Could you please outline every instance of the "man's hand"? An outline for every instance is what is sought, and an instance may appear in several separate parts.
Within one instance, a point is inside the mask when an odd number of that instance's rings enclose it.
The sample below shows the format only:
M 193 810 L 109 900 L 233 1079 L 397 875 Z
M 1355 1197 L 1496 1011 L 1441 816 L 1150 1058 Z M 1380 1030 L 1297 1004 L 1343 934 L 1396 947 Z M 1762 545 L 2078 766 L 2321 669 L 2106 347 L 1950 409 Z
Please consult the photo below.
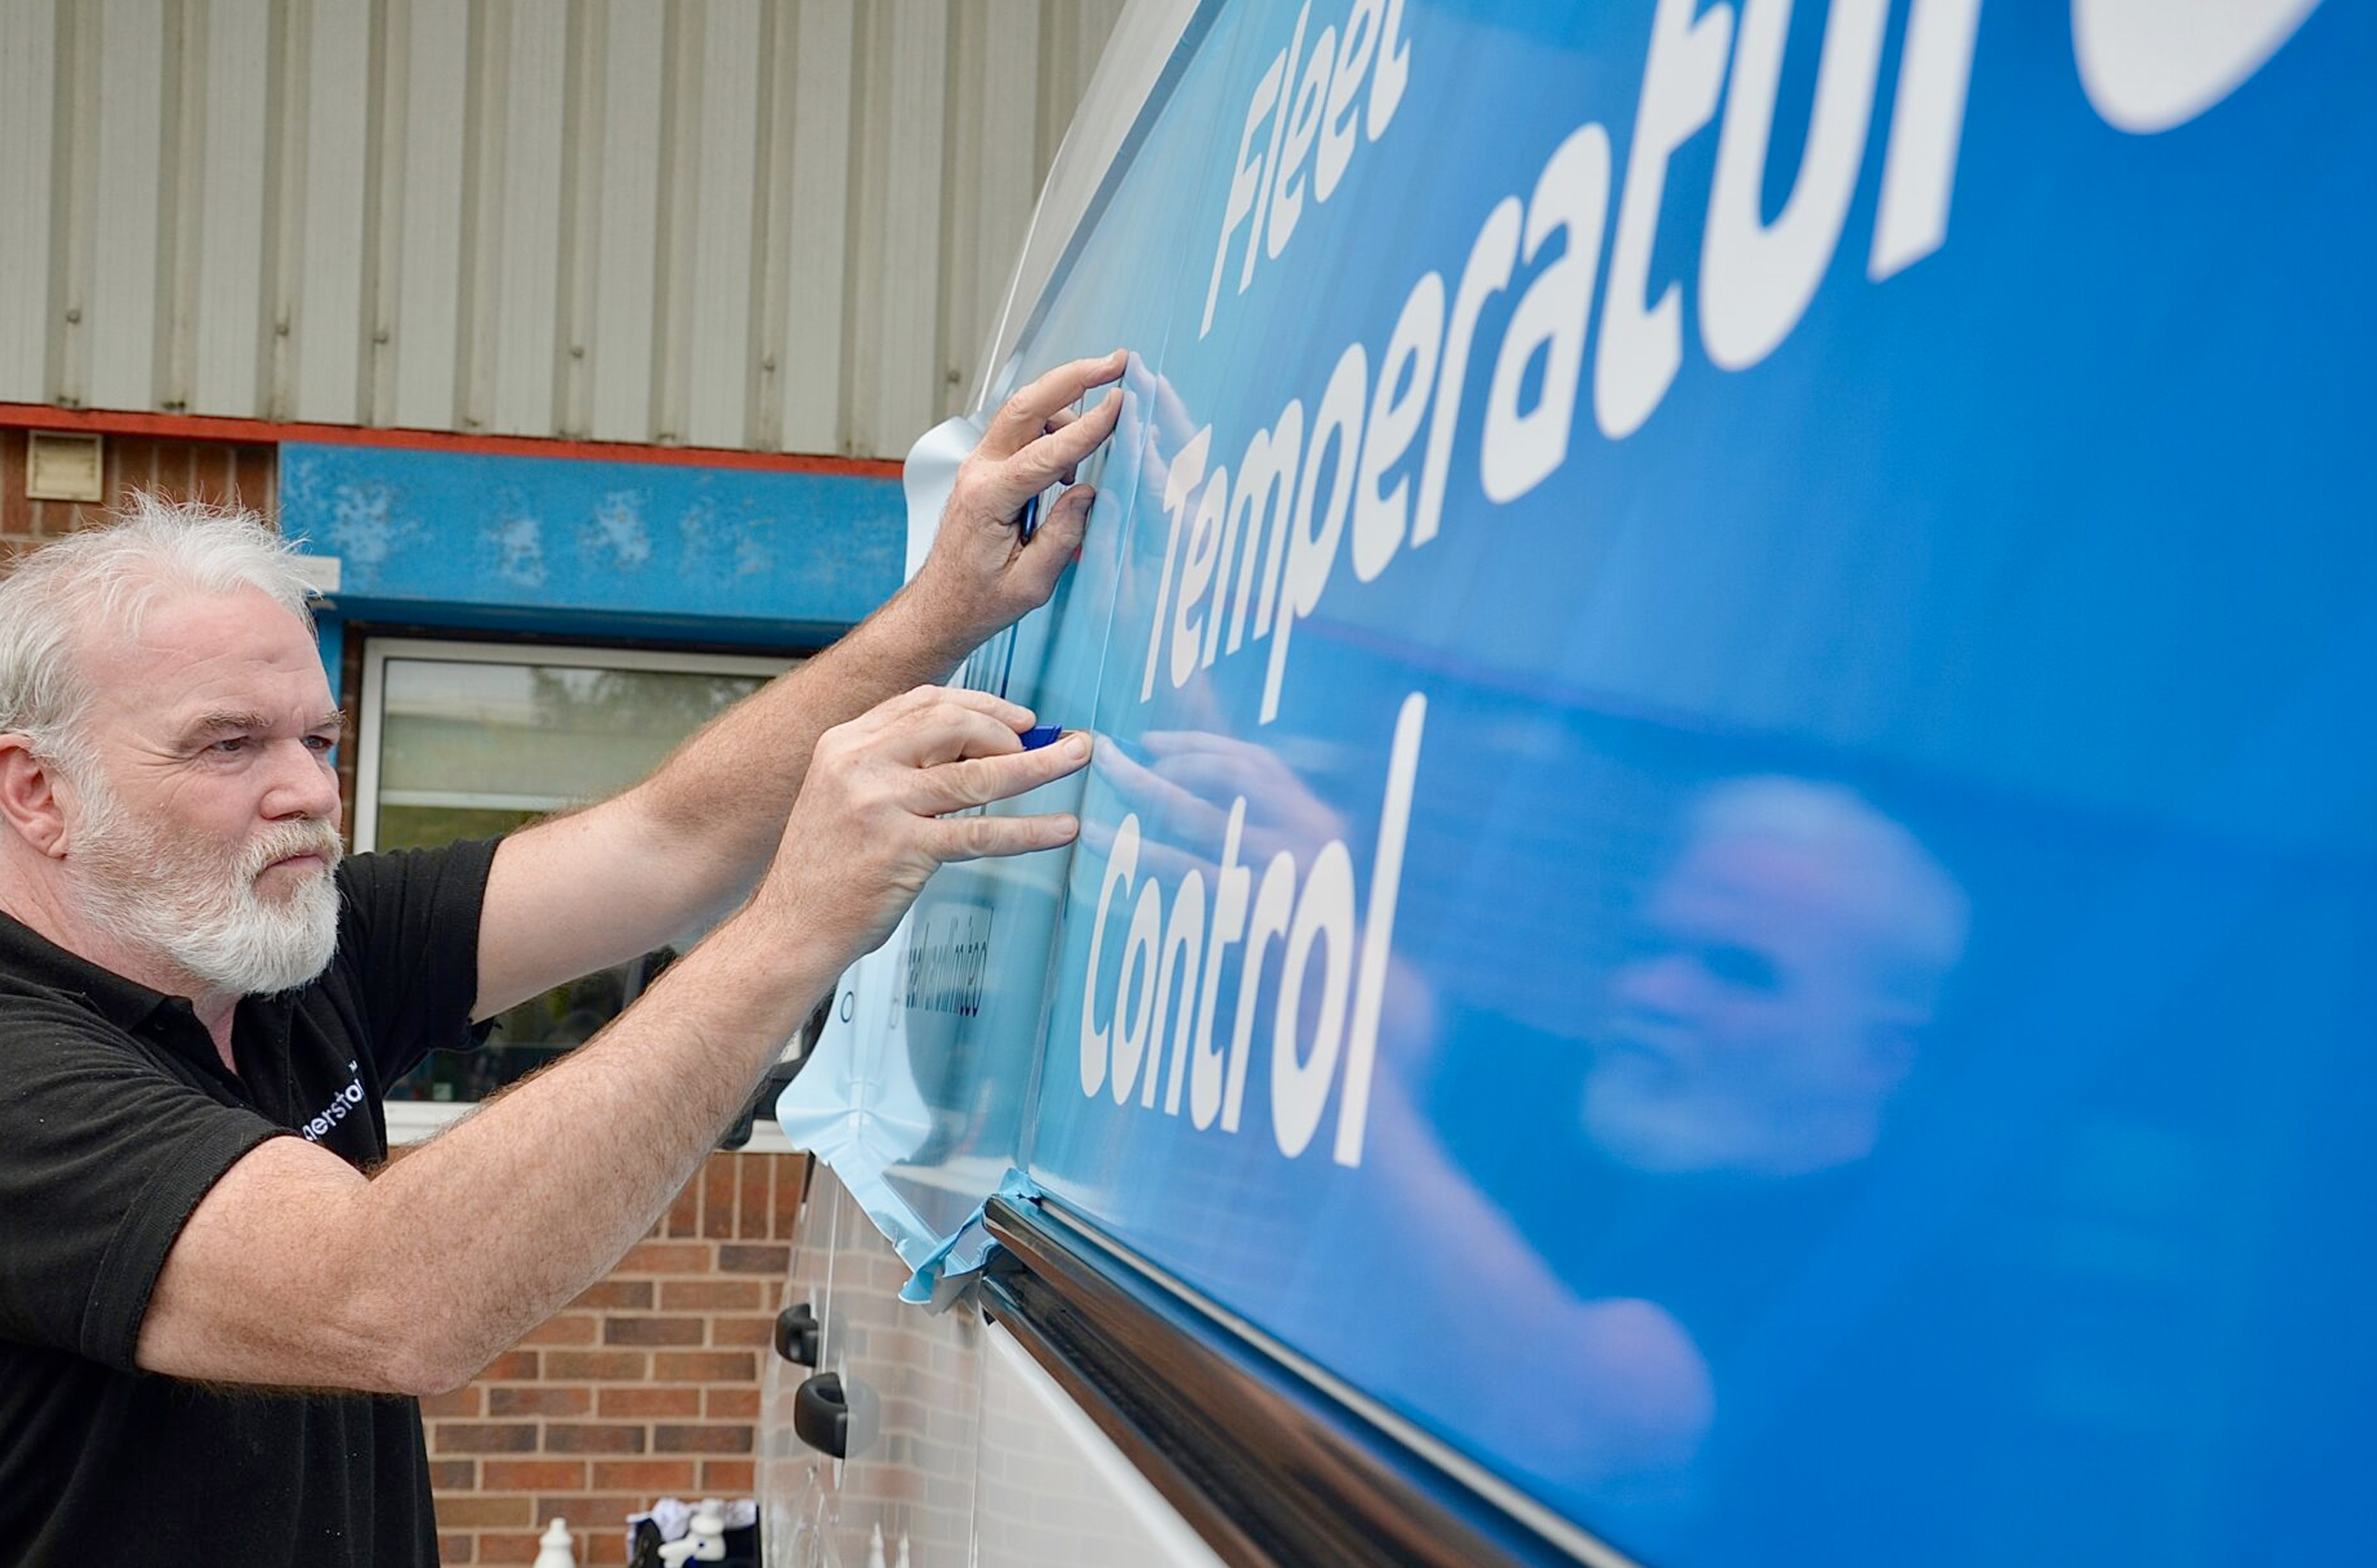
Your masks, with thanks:
M 1027 501 L 1059 480 L 1071 485 L 1078 466 L 1112 434 L 1123 406 L 1120 386 L 1078 418 L 1070 408 L 1094 388 L 1119 381 L 1128 356 L 1120 350 L 1100 358 L 1079 360 L 1053 369 L 1013 394 L 994 415 L 978 446 L 961 465 L 931 551 L 908 592 L 962 651 L 969 649 L 1046 603 L 1082 541 L 1095 492 L 1091 486 L 1073 485 L 1041 518 L 1032 540 L 1025 542 L 1017 523 Z
M 1014 522 L 1025 500 L 1073 472 L 1116 428 L 1121 392 L 1077 418 L 1067 406 L 1124 373 L 1123 352 L 1052 369 L 1010 398 L 961 468 L 936 544 L 916 580 L 839 643 L 706 726 L 646 782 L 591 809 L 536 825 L 506 839 L 494 862 L 481 920 L 480 991 L 473 1016 L 484 1018 L 563 981 L 649 950 L 688 925 L 721 913 L 747 892 L 783 844 L 786 812 L 802 786 L 818 737 L 843 720 L 881 723 L 872 706 L 947 674 L 973 647 L 1046 601 L 1083 539 L 1091 486 L 1076 486 L 1046 513 L 1028 545 Z M 1019 766 L 1008 792 L 1031 786 L 1059 758 L 1055 747 Z M 836 854 L 868 848 L 836 828 L 827 834 Z M 1003 755 L 1021 749 L 1011 732 L 981 739 Z M 999 730 L 1013 708 L 983 721 Z
M 846 941 L 851 958 L 881 944 L 937 867 L 954 861 L 1025 853 L 1071 843 L 1079 824 L 1072 813 L 1007 816 L 960 813 L 1037 788 L 1079 770 L 1091 754 L 1088 735 L 1077 732 L 1036 751 L 1024 751 L 1019 733 L 1034 724 L 1031 710 L 985 693 L 924 687 L 892 699 L 820 737 L 807 780 L 786 823 L 781 846 L 753 905 L 786 920 L 787 927 Z

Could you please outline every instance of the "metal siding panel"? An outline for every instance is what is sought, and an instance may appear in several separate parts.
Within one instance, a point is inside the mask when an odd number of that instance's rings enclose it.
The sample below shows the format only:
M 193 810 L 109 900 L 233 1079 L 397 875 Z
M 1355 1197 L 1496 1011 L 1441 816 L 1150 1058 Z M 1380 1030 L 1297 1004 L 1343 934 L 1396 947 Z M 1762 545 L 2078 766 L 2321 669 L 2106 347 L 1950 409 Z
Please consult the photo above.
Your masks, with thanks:
M 466 157 L 470 41 L 470 0 L 414 0 L 405 7 L 403 58 L 391 69 L 401 72 L 401 92 L 391 89 L 392 118 L 382 177 L 397 181 L 394 278 L 383 279 L 394 369 L 390 421 L 402 427 L 456 429 L 463 218 L 466 201 Z
M 698 129 L 687 352 L 687 442 L 706 447 L 741 447 L 751 437 L 747 422 L 752 365 L 751 271 L 758 139 L 760 18 L 758 0 L 709 0 L 703 9 L 703 84 Z
M 858 450 L 870 456 L 897 457 L 934 421 L 941 373 L 937 364 L 941 199 L 943 172 L 947 11 L 934 0 L 895 0 L 878 14 L 877 40 L 888 58 L 879 69 L 887 90 L 869 108 L 869 135 L 879 137 L 883 199 L 873 240 L 872 298 L 864 324 L 868 340 L 860 343 L 851 428 Z
M 850 266 L 843 297 L 842 387 L 838 440 L 840 451 L 874 455 L 878 451 L 873 410 L 884 370 L 877 318 L 887 286 L 885 275 L 889 244 L 885 231 L 890 179 L 887 168 L 888 128 L 883 106 L 890 98 L 887 8 L 895 0 L 882 0 L 865 11 L 858 32 L 853 98 L 847 244 Z
M 555 434 L 556 343 L 564 122 L 566 87 L 566 16 L 562 8 L 532 2 L 515 5 L 511 10 L 507 68 L 494 88 L 501 124 L 500 165 L 493 182 L 500 188 L 493 242 L 497 248 L 491 325 L 494 347 L 491 428 L 506 434 L 546 435 Z
M 749 445 L 760 450 L 780 447 L 784 416 L 784 347 L 788 312 L 785 283 L 790 238 L 788 188 L 792 171 L 791 149 L 793 118 L 791 50 L 796 46 L 796 26 L 789 6 L 772 6 L 762 12 L 763 91 L 760 110 L 764 121 L 756 187 L 760 192 L 753 286 L 754 351 L 759 359 L 754 403 L 749 415 Z
M 1036 156 L 1043 168 L 1050 163 L 1069 119 L 1062 84 L 1070 81 L 1070 38 L 1078 6 L 1076 0 L 1042 0 L 1038 46 L 1041 61 L 1041 78 L 1046 88 L 1037 106 Z
M 89 404 L 98 408 L 146 410 L 154 407 L 160 261 L 162 132 L 163 37 L 149 0 L 104 0 L 97 13 L 100 71 L 97 184 L 93 201 L 92 288 L 85 305 L 90 339 Z
M 981 132 L 987 99 L 1006 85 L 994 86 L 988 55 L 991 46 L 991 0 L 953 8 L 948 42 L 947 160 L 942 193 L 942 251 L 938 270 L 942 332 L 936 354 L 943 378 L 939 391 L 944 415 L 961 390 L 962 378 L 955 369 L 963 355 L 952 351 L 970 329 L 976 307 L 969 290 L 970 271 L 959 258 L 970 258 L 978 247 L 988 199 L 982 186 L 982 170 L 992 152 L 983 146 Z
M 969 54 L 956 72 L 962 86 L 952 110 L 962 116 L 949 187 L 950 231 L 945 235 L 942 268 L 945 322 L 941 347 L 940 413 L 944 417 L 965 408 L 979 368 L 975 363 L 1002 305 L 1008 273 L 1026 233 L 1040 172 L 1035 130 L 1045 92 L 1040 66 L 1038 0 L 992 0 L 960 14 L 975 24 L 968 29 Z
M 682 445 L 687 414 L 687 354 L 693 272 L 693 221 L 701 90 L 699 12 L 686 8 L 671 9 L 664 42 L 664 97 L 661 123 L 660 187 L 654 296 L 655 326 L 653 411 L 654 441 L 665 445 Z
M 653 369 L 663 88 L 663 12 L 641 0 L 614 0 L 604 13 L 605 45 L 602 71 L 600 162 L 586 175 L 595 207 L 594 311 L 586 330 L 593 438 L 645 442 L 653 436 Z
M 596 223 L 600 211 L 600 156 L 588 150 L 602 119 L 600 86 L 604 50 L 604 12 L 597 6 L 572 6 L 566 45 L 561 228 L 556 350 L 555 429 L 564 438 L 583 439 L 591 427 L 591 414 L 586 352 L 592 323 Z
M 190 199 L 184 206 L 181 223 L 194 231 L 193 273 L 185 291 L 191 343 L 188 391 L 191 412 L 251 418 L 260 414 L 257 343 L 264 325 L 260 284 L 264 257 L 271 0 L 214 0 L 205 9 L 206 36 L 188 45 L 203 58 L 201 148 L 186 163 Z
M 0 0 L 0 143 L 17 152 L 0 170 L 0 274 L 20 281 L 0 304 L 0 395 L 152 408 L 161 396 L 198 412 L 617 438 L 893 457 L 965 394 L 996 312 L 1046 156 L 1117 14 L 1115 4 L 998 0 L 724 0 L 703 8 L 593 0 L 578 14 L 534 0 L 183 0 L 159 27 L 153 0 Z
M 1050 89 L 1040 70 L 1034 0 L 994 0 L 990 9 L 994 22 L 983 63 L 992 90 L 983 106 L 979 139 L 985 155 L 981 179 L 984 194 L 982 229 L 971 253 L 958 261 L 975 274 L 970 292 L 979 318 L 987 329 L 986 314 L 1000 305 L 1007 272 L 1029 225 L 1032 206 L 1044 167 L 1037 156 L 1033 133 L 1039 105 Z M 979 344 L 968 340 L 963 350 L 970 357 Z
M 459 294 L 455 423 L 466 433 L 485 429 L 491 419 L 493 369 L 496 351 L 490 305 L 494 293 L 502 190 L 500 138 L 501 96 L 499 84 L 508 68 L 508 0 L 474 0 L 471 9 L 470 98 L 465 128 L 461 245 L 456 275 Z
M 157 343 L 159 366 L 155 395 L 162 409 L 178 413 L 189 408 L 196 331 L 194 286 L 199 274 L 199 248 L 207 191 L 205 144 L 207 22 L 210 8 L 200 0 L 166 12 L 165 145 L 170 153 L 161 184 L 161 319 Z
M 851 310 L 846 292 L 853 163 L 853 86 L 857 79 L 854 17 L 847 0 L 800 0 L 791 53 L 793 105 L 790 170 L 780 183 L 788 188 L 788 243 L 783 277 L 786 329 L 783 350 L 784 413 L 781 445 L 787 450 L 818 453 L 846 452 L 843 423 L 845 353 Z
M 303 154 L 306 111 L 305 57 L 310 27 L 310 8 L 291 0 L 275 0 L 269 77 L 272 94 L 267 109 L 266 211 L 263 234 L 263 334 L 258 346 L 263 407 L 266 419 L 293 418 L 294 349 L 290 336 L 294 314 L 296 280 L 303 268 Z
M 93 297 L 93 209 L 98 184 L 97 157 L 102 63 L 97 13 L 70 3 L 58 13 L 59 75 L 65 93 L 53 122 L 60 139 L 52 155 L 58 182 L 52 197 L 50 269 L 53 290 L 46 323 L 51 395 L 62 407 L 83 407 L 88 401 L 91 327 L 87 308 Z
M 312 0 L 304 84 L 303 192 L 299 208 L 301 271 L 287 283 L 294 366 L 289 406 L 292 416 L 302 420 L 354 424 L 359 420 L 365 212 L 370 55 L 370 0 Z
M 1040 46 L 1041 87 L 1036 118 L 1036 169 L 1041 179 L 1052 166 L 1123 9 L 1123 0 L 1043 0 Z
M 49 396 L 48 323 L 51 302 L 51 201 L 54 183 L 63 175 L 53 142 L 57 32 L 55 6 L 38 0 L 0 5 L 0 147 L 9 150 L 0 161 L 0 277 L 9 283 L 0 293 L 0 400 L 42 401 Z

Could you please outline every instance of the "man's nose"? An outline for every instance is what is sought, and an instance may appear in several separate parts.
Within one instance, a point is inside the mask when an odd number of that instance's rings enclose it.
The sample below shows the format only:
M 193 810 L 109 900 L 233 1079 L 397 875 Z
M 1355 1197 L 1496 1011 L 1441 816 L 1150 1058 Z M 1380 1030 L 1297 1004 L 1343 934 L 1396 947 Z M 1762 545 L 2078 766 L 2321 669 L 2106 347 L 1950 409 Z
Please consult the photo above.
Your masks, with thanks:
M 326 758 L 300 742 L 275 748 L 271 776 L 263 804 L 264 814 L 272 821 L 305 818 L 337 823 L 342 806 L 337 774 Z
M 1669 951 L 1641 956 L 1624 965 L 1613 978 L 1612 990 L 1621 1003 L 1647 1013 L 1673 1016 L 1688 1011 L 1698 988 L 1699 972 L 1697 965 L 1684 953 Z

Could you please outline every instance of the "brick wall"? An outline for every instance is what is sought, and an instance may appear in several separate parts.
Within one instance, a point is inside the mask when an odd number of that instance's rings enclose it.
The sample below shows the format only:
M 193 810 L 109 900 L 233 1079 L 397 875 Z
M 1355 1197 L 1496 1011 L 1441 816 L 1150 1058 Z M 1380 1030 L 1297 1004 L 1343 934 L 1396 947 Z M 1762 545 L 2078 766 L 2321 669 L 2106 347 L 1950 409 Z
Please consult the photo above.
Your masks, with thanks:
M 31 542 L 65 534 L 97 521 L 131 488 L 151 491 L 172 499 L 197 500 L 217 505 L 241 505 L 273 516 L 278 449 L 271 446 L 110 434 L 104 437 L 101 505 L 29 500 L 25 495 L 28 431 L 0 428 L 0 553 L 12 554 Z
M 776 1154 L 714 1154 L 647 1238 L 630 1251 L 618 1268 L 487 1368 L 470 1387 L 425 1404 L 442 1560 L 446 1564 L 530 1563 L 544 1523 L 557 1515 L 568 1520 L 581 1565 L 623 1562 L 623 1519 L 660 1497 L 752 1496 L 760 1391 L 801 1193 L 805 1157 Z

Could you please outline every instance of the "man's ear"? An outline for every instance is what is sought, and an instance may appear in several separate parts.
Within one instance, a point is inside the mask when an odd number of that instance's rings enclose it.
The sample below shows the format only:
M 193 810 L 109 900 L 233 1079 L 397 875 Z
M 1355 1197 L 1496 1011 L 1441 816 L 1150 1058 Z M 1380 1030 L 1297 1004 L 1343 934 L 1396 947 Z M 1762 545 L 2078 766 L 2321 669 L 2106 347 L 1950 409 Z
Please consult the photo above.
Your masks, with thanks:
M 36 755 L 26 736 L 17 732 L 0 732 L 0 822 L 39 853 L 51 858 L 63 858 L 68 836 L 65 810 L 57 791 L 58 777 L 55 764 Z

